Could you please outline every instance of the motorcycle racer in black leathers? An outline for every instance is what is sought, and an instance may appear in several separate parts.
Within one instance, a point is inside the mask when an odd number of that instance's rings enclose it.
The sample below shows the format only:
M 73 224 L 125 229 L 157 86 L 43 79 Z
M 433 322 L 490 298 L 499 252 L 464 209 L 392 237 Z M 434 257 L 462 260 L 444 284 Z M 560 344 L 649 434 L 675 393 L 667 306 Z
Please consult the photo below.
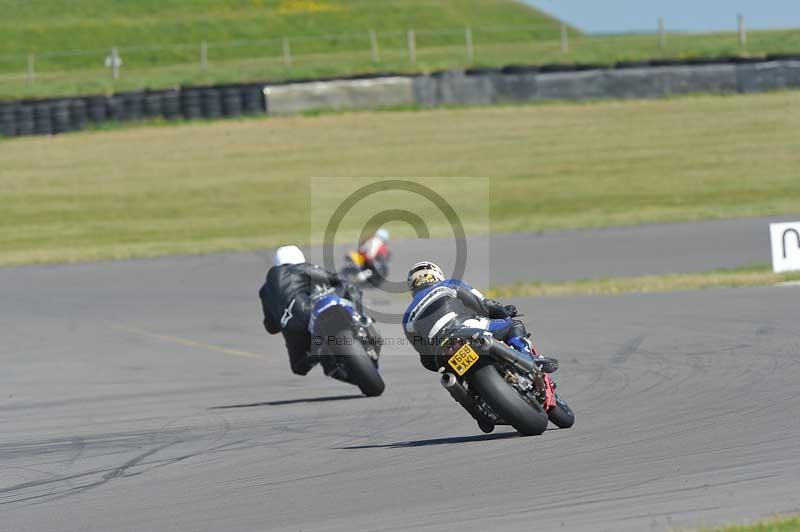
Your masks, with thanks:
M 297 246 L 283 246 L 276 251 L 275 264 L 268 272 L 266 279 L 259 292 L 264 317 L 263 322 L 265 329 L 271 334 L 283 333 L 287 348 L 292 372 L 299 375 L 306 375 L 318 361 L 309 354 L 312 339 L 308 327 L 313 305 L 309 295 L 326 286 L 338 287 L 342 284 L 337 275 L 306 261 L 302 252 Z M 347 287 L 348 298 L 358 305 L 360 304 L 360 294 L 355 287 Z

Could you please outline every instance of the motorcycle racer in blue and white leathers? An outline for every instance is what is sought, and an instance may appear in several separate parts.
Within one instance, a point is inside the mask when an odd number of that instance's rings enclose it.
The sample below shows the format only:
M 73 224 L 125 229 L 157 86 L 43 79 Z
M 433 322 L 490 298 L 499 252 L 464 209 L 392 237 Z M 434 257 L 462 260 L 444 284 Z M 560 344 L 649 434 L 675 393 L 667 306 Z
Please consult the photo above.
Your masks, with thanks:
M 450 331 L 467 327 L 487 330 L 496 338 L 503 341 L 512 347 L 531 356 L 545 372 L 554 372 L 558 365 L 555 359 L 536 355 L 529 340 L 530 335 L 521 321 L 514 319 L 518 314 L 515 306 L 502 304 L 487 298 L 479 291 L 460 279 L 446 279 L 440 267 L 429 261 L 422 261 L 413 265 L 408 273 L 407 282 L 414 298 L 403 316 L 403 327 L 407 339 L 419 354 L 422 365 L 433 372 L 439 369 L 433 355 L 438 338 L 443 338 Z

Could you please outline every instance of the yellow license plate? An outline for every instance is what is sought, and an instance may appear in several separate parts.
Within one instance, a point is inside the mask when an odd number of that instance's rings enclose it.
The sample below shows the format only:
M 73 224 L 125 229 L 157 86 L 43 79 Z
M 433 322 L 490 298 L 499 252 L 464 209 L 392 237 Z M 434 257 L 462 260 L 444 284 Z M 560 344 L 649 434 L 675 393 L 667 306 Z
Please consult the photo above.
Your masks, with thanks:
M 479 359 L 477 352 L 468 344 L 464 344 L 454 355 L 452 355 L 448 361 L 449 366 L 460 376 L 463 376 L 469 368 L 473 366 Z

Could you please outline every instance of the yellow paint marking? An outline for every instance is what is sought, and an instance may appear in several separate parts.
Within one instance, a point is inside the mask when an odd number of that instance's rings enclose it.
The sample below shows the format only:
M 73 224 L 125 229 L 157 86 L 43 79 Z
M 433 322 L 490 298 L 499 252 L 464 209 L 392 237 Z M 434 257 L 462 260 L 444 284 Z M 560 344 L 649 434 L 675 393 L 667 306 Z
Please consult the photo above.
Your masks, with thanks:
M 155 333 L 140 329 L 121 325 L 112 325 L 112 327 L 142 336 L 190 347 L 195 347 L 217 352 L 232 356 L 236 356 L 250 358 L 267 359 L 264 355 L 227 347 L 204 343 L 185 338 L 169 335 Z

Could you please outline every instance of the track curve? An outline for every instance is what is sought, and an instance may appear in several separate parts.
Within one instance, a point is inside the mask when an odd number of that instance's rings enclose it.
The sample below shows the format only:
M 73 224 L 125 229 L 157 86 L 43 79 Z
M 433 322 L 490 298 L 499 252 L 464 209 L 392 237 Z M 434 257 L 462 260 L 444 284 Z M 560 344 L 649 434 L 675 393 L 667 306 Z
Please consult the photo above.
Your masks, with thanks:
M 305 378 L 291 376 L 281 341 L 261 331 L 256 279 L 234 275 L 218 278 L 215 269 L 185 259 L 183 270 L 154 261 L 1 270 L 4 295 L 0 308 L 0 391 L 0 514 L 3 530 L 191 531 L 310 530 L 530 530 L 656 530 L 714 524 L 800 510 L 800 423 L 800 335 L 797 288 L 763 288 L 606 297 L 523 299 L 513 301 L 526 315 L 541 350 L 560 356 L 559 388 L 578 414 L 575 428 L 522 439 L 505 429 L 484 436 L 405 346 L 386 346 L 382 368 L 388 388 L 382 398 L 358 398 L 355 388 L 325 379 L 317 370 Z M 391 309 L 403 305 L 400 299 L 377 302 Z M 385 337 L 397 336 L 396 326 L 384 325 Z

